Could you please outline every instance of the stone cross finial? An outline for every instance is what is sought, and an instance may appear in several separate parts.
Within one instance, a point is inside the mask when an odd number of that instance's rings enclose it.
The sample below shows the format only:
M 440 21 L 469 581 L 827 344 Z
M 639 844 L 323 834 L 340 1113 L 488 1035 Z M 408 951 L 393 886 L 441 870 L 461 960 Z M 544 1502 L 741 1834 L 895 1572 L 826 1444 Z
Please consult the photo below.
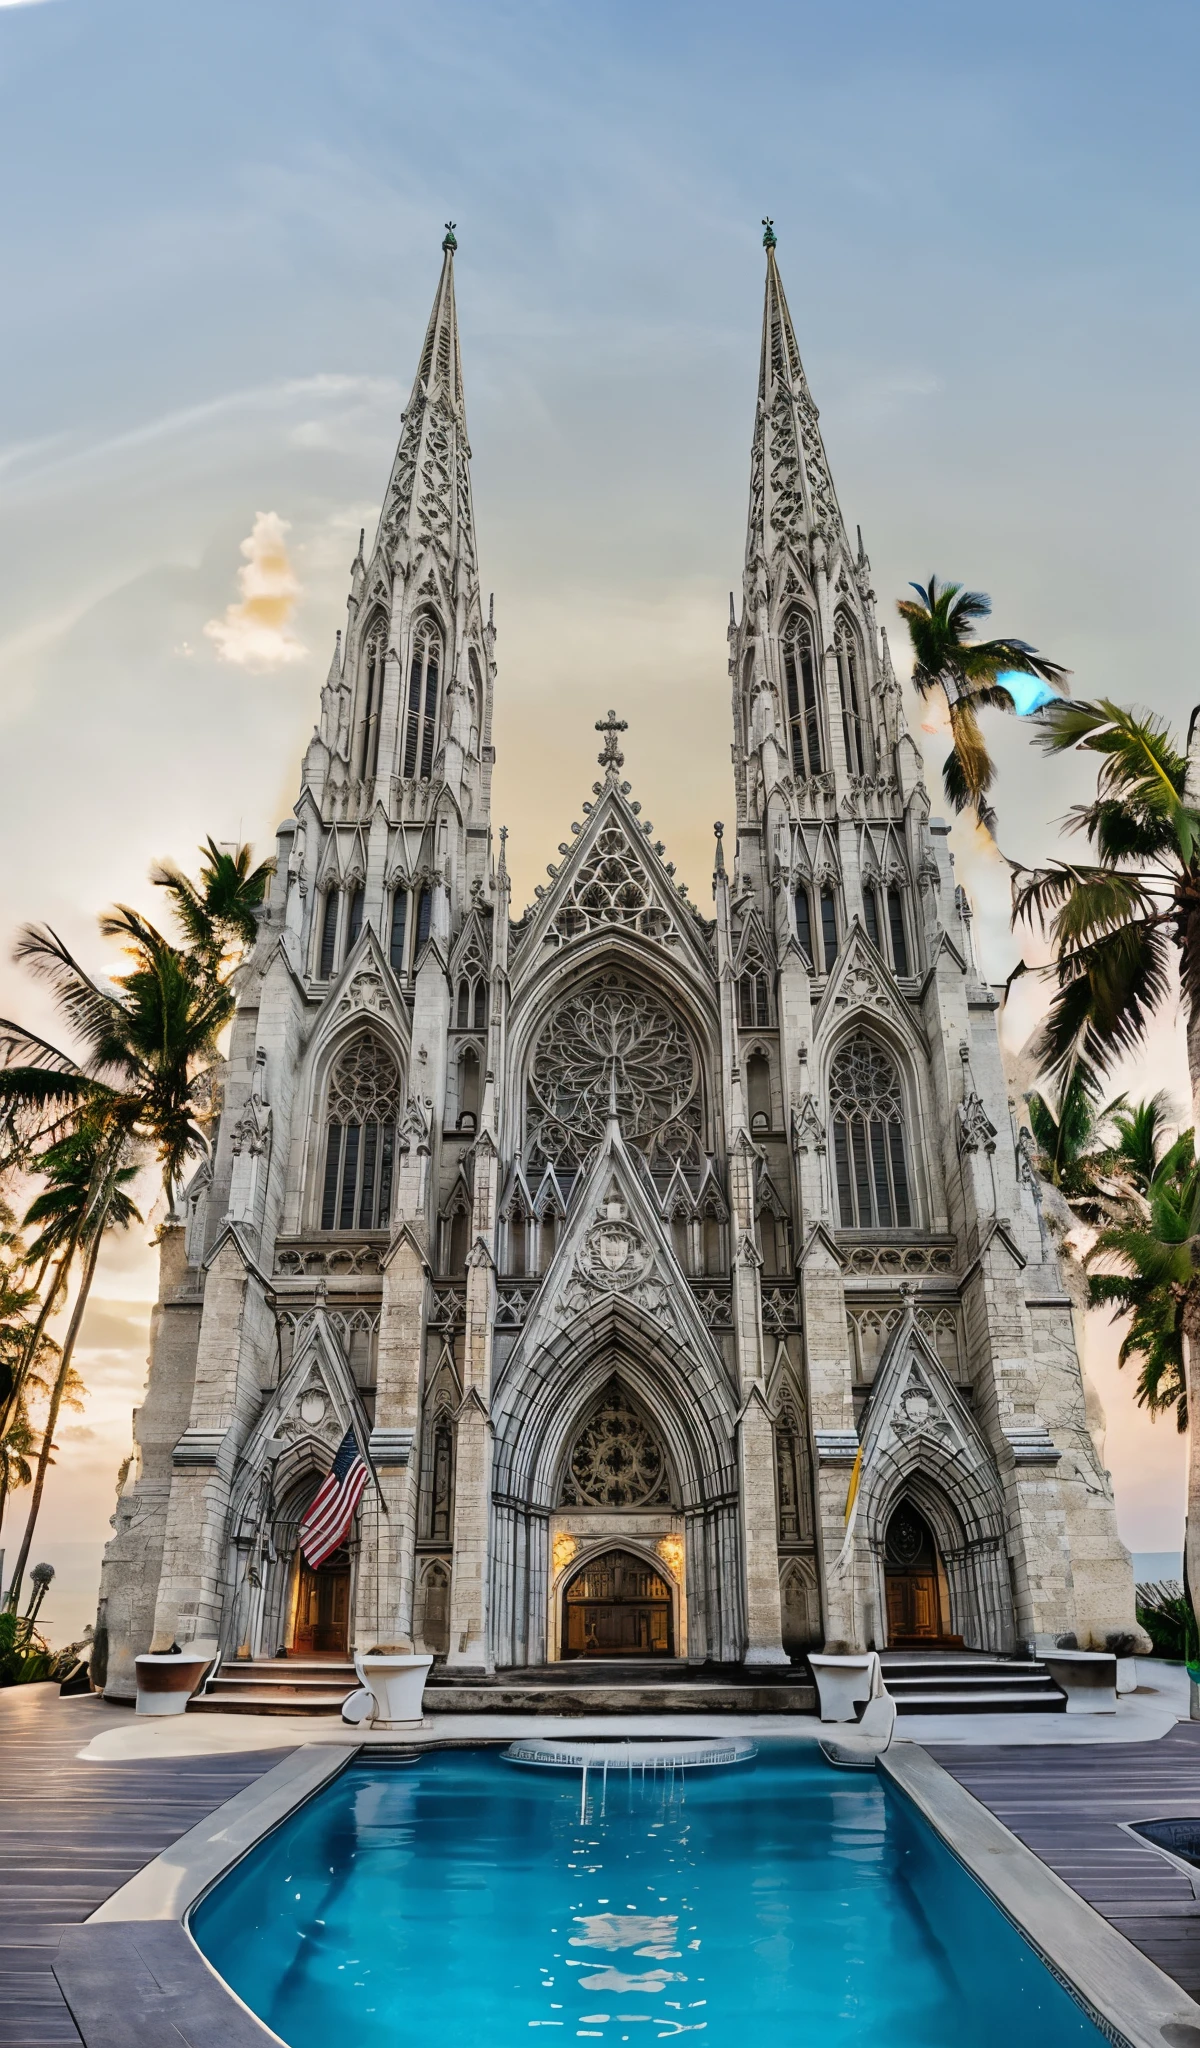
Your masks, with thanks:
M 627 722 L 616 718 L 615 712 L 610 709 L 605 720 L 596 722 L 595 730 L 605 735 L 604 750 L 598 758 L 599 764 L 615 777 L 624 763 L 624 757 L 617 743 L 617 735 L 627 730 Z

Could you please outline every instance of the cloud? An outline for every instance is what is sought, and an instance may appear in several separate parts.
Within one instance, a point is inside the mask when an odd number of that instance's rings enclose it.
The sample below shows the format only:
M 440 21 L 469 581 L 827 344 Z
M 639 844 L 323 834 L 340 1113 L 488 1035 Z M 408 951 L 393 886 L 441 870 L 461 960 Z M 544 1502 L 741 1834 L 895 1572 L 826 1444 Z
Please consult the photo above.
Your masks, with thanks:
M 221 659 L 248 670 L 270 670 L 303 659 L 308 651 L 289 629 L 301 587 L 292 568 L 284 538 L 291 526 L 273 511 L 257 513 L 251 535 L 240 544 L 247 565 L 237 572 L 242 600 L 229 606 L 222 618 L 208 621 L 203 632 L 216 643 Z

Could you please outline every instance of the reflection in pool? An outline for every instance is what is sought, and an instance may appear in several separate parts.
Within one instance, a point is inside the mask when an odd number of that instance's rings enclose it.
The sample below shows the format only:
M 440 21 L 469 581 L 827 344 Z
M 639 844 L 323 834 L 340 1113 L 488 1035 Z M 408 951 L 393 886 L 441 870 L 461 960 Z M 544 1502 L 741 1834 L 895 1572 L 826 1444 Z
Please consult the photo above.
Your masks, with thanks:
M 1062 2048 L 1102 2042 L 1097 2029 L 923 1823 L 871 1773 L 837 1773 L 800 1746 L 775 1744 L 735 1770 L 590 1779 L 582 1822 L 579 1773 L 516 1770 L 491 1749 L 439 1752 L 408 1764 L 375 1757 L 352 1766 L 248 1856 L 192 1913 L 192 1933 L 216 1970 L 292 2048 L 436 2042 L 439 2048 L 509 2048 L 539 2040 L 649 2043 L 697 2035 L 705 2048 L 788 2048 L 832 2042 L 906 2048 Z

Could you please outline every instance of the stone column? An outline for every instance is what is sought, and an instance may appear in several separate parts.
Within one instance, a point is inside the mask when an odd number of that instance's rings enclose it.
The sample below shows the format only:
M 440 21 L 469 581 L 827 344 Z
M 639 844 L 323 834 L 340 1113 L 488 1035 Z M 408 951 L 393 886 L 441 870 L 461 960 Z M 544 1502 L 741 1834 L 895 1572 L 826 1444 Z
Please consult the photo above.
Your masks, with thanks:
M 471 1251 L 468 1256 L 463 1371 L 463 1400 L 457 1415 L 454 1499 L 454 1537 L 448 1666 L 462 1670 L 489 1671 L 494 1667 L 487 1615 L 488 1561 L 493 1431 L 490 1418 L 491 1367 L 496 1295 L 493 1247 L 498 1190 L 498 1157 L 489 1131 L 484 1129 L 475 1148 Z
M 375 1423 L 369 1445 L 379 1484 L 376 1500 L 376 1549 L 371 1571 L 361 1573 L 356 1616 L 356 1637 L 401 1641 L 412 1637 L 414 1562 L 421 1374 L 428 1261 L 413 1229 L 402 1225 L 384 1260 L 382 1301 L 378 1345 Z
M 754 1239 L 754 1180 L 757 1164 L 756 1150 L 744 1129 L 737 1134 L 730 1156 L 731 1227 L 735 1235 L 732 1289 L 733 1323 L 742 1399 L 739 1421 L 738 1448 L 745 1599 L 745 1663 L 750 1664 L 786 1664 L 789 1660 L 783 1648 L 779 1577 L 773 1429 L 765 1395 L 761 1312 L 760 1259 Z
M 848 1487 L 858 1443 L 854 1417 L 852 1364 L 849 1354 L 842 1262 L 837 1246 L 823 1226 L 815 1225 L 808 1235 L 801 1257 L 801 1282 L 811 1419 L 816 1460 L 816 1528 L 825 1606 L 826 1642 L 862 1647 L 863 1621 L 855 1594 L 855 1574 L 850 1560 L 844 1570 L 837 1567 L 845 1535 L 845 1515 Z

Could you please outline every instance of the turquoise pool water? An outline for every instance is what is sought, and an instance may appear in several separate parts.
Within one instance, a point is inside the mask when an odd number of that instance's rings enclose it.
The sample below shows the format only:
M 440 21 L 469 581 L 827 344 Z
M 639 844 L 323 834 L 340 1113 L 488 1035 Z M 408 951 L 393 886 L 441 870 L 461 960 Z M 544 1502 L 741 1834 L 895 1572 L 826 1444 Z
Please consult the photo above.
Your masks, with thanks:
M 667 1779 L 609 1774 L 606 1791 L 592 1774 L 582 1822 L 580 1774 L 514 1767 L 493 1749 L 432 1753 L 413 1763 L 357 1762 L 251 1853 L 192 1913 L 192 1933 L 215 1968 L 291 2048 L 513 2048 L 582 2040 L 645 2045 L 695 2035 L 697 2048 L 813 2048 L 831 2042 L 888 2048 L 1097 2048 L 1103 2037 L 932 1833 L 874 1774 L 837 1772 L 800 1745 L 770 1745 L 751 1763 Z

